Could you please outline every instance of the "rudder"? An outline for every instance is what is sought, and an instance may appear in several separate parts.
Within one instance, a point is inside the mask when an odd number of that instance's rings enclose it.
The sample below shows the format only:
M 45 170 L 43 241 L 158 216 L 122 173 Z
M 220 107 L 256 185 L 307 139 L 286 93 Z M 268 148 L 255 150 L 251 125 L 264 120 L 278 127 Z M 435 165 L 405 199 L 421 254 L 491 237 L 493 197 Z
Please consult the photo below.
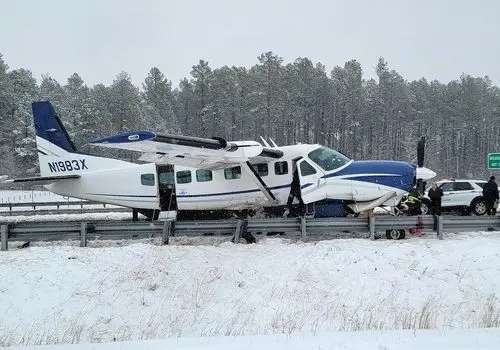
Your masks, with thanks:
M 49 101 L 32 102 L 32 108 L 35 128 L 37 139 L 37 147 L 39 152 L 46 155 L 49 150 L 52 153 L 59 153 L 56 149 L 44 150 L 44 145 L 41 145 L 38 138 L 41 138 L 63 150 L 70 153 L 77 153 L 77 150 L 70 138 L 60 119 L 56 113 L 52 105 Z

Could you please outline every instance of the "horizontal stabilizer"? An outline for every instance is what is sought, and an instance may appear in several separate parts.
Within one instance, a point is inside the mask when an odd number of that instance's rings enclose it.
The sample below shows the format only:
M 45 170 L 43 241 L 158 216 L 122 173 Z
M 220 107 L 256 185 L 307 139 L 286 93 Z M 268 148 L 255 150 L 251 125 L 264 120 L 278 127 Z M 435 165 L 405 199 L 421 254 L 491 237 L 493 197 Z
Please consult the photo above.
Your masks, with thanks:
M 80 175 L 74 175 L 52 176 L 31 177 L 27 178 L 7 179 L 6 175 L 0 176 L 0 186 L 5 185 L 25 183 L 31 183 L 43 185 L 53 183 L 57 181 L 80 178 Z

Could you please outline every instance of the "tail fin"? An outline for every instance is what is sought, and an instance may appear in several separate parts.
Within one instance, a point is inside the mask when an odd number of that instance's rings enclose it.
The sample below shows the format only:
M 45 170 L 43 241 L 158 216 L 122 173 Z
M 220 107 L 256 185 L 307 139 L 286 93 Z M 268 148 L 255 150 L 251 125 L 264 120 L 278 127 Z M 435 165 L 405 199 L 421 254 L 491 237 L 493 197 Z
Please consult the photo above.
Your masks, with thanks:
M 51 154 L 54 155 L 59 156 L 67 152 L 72 153 L 77 153 L 77 149 L 71 140 L 61 121 L 57 115 L 52 105 L 49 101 L 41 101 L 32 103 L 32 108 L 34 120 L 34 124 L 37 138 L 37 144 L 38 152 L 45 155 Z M 47 142 L 41 142 L 40 138 Z
M 79 153 L 70 138 L 60 119 L 57 115 L 51 103 L 47 101 L 33 102 L 32 107 L 36 136 L 36 141 L 39 159 L 40 173 L 42 177 L 65 175 L 76 175 L 91 171 L 121 168 L 135 164 L 115 159 L 108 158 Z

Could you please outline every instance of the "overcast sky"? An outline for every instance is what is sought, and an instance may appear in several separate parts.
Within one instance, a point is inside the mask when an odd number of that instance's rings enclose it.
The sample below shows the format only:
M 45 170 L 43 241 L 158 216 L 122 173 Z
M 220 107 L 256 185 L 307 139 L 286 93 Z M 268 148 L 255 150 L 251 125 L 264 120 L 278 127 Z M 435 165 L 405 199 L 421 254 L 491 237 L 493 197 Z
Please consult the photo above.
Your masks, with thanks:
M 257 58 L 262 52 L 273 51 L 288 63 L 299 57 L 309 57 L 314 63 L 323 62 L 329 73 L 336 64 L 341 66 L 348 60 L 355 59 L 362 63 L 365 78 L 374 77 L 374 70 L 378 57 L 383 56 L 389 63 L 389 67 L 396 70 L 407 80 L 424 78 L 446 82 L 456 79 L 463 73 L 479 76 L 487 75 L 500 87 L 500 1 L 492 0 L 357 0 L 303 0 L 195 0 L 162 1 L 146 0 L 0 0 L 0 52 L 11 69 L 24 68 L 31 70 L 38 80 L 42 74 L 49 74 L 63 84 L 72 73 L 78 72 L 89 86 L 99 83 L 109 85 L 121 70 L 130 73 L 135 84 L 140 85 L 151 67 L 158 66 L 176 88 L 181 78 L 190 76 L 191 67 L 201 59 L 208 61 L 212 69 L 225 65 L 249 67 L 257 63 Z

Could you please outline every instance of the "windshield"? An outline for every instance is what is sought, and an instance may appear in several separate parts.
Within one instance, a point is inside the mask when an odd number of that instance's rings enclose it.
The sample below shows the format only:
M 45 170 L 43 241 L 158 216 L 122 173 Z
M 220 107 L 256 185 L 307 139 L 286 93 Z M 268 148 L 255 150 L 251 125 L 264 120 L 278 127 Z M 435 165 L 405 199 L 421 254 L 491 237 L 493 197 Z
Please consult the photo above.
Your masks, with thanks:
M 339 152 L 326 147 L 321 147 L 314 150 L 309 153 L 308 156 L 313 162 L 320 166 L 323 170 L 328 171 L 334 170 L 344 165 L 350 161 L 350 159 L 344 155 Z

